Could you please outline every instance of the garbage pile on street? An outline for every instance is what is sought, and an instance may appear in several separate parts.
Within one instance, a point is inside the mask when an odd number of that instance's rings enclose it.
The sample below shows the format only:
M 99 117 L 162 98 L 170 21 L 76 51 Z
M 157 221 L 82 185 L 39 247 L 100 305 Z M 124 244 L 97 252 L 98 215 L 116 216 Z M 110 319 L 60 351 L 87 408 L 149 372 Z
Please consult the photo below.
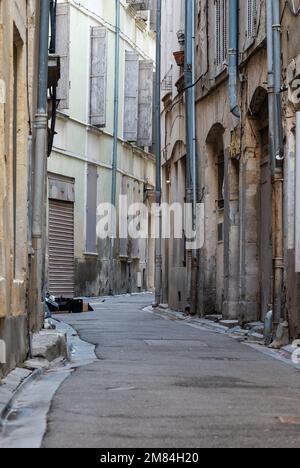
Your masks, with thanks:
M 76 314 L 94 311 L 90 304 L 82 299 L 59 298 L 54 297 L 47 293 L 45 301 L 46 305 L 46 314 L 48 318 L 53 314 L 71 314 L 76 313 Z

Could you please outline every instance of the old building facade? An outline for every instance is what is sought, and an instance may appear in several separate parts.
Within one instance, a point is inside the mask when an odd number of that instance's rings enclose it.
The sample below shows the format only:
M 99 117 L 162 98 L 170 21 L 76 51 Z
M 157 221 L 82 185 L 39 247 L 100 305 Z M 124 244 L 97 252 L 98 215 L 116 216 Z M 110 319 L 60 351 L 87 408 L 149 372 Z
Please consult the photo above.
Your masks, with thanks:
M 35 47 L 35 17 L 37 13 L 36 2 L 21 0 L 9 1 L 1 0 L 0 5 L 0 339 L 5 345 L 6 363 L 1 363 L 0 376 L 25 359 L 28 348 L 28 322 L 29 310 L 28 303 L 29 257 L 31 241 L 28 198 L 30 182 L 30 153 L 32 128 L 30 121 L 34 109 L 32 96 L 35 71 L 34 65 Z
M 268 311 L 273 310 L 273 315 L 280 314 L 280 321 L 289 321 L 291 338 L 299 337 L 299 267 L 295 266 L 300 253 L 297 249 L 297 194 L 298 181 L 295 175 L 297 155 L 296 138 L 297 87 L 299 46 L 296 38 L 299 25 L 299 9 L 296 2 L 280 2 L 280 25 L 272 18 L 271 33 L 276 35 L 282 50 L 281 58 L 277 58 L 278 46 L 270 53 L 270 39 L 267 35 L 269 4 L 265 1 L 234 1 L 218 0 L 214 2 L 196 1 L 196 20 L 195 69 L 198 179 L 197 183 L 198 201 L 205 205 L 205 240 L 198 259 L 198 311 L 199 315 L 221 314 L 228 319 L 237 319 L 242 323 L 264 319 Z M 182 90 L 165 93 L 166 104 L 162 126 L 169 120 L 164 147 L 167 157 L 163 169 L 168 175 L 164 185 L 165 199 L 169 199 L 166 192 L 173 191 L 180 197 L 176 184 L 181 177 L 175 168 L 176 152 L 181 152 L 181 159 L 185 157 L 184 140 L 184 102 L 186 93 L 183 85 Z M 283 133 L 281 152 L 273 162 L 271 155 L 270 138 L 273 122 L 270 113 L 270 95 L 272 91 L 270 84 L 270 57 L 280 60 L 280 88 L 277 94 L 277 108 L 282 108 L 282 118 L 275 122 L 275 138 L 281 125 Z M 179 288 L 168 292 L 165 301 L 175 308 L 184 309 Z M 172 262 L 182 266 L 184 247 L 174 248 L 175 242 L 171 238 Z M 175 285 L 177 273 L 168 265 L 164 280 Z M 177 24 L 172 31 L 174 53 L 178 50 L 176 35 L 183 27 Z M 230 87 L 236 85 L 236 107 L 232 107 Z M 234 74 L 229 66 L 236 49 L 237 67 Z M 178 70 L 167 46 L 165 62 L 172 61 L 178 77 Z M 234 26 L 237 30 L 236 47 L 232 47 L 232 30 Z M 231 9 L 238 6 L 235 25 Z M 186 275 L 183 271 L 180 281 L 185 282 Z M 181 67 L 180 74 L 183 80 L 185 69 Z
M 92 296 L 139 291 L 154 287 L 154 244 L 145 240 L 119 239 L 118 225 L 115 239 L 101 239 L 96 232 L 101 216 L 101 206 L 115 199 L 119 210 L 119 195 L 128 196 L 128 207 L 133 203 L 151 204 L 152 194 L 155 181 L 155 160 L 150 150 L 152 146 L 153 92 L 153 79 L 155 55 L 155 34 L 151 27 L 150 5 L 127 1 L 120 1 L 119 26 L 116 8 L 117 1 L 87 1 L 79 3 L 72 0 L 67 2 L 59 1 L 57 7 L 57 53 L 64 58 L 61 62 L 61 79 L 58 91 L 57 133 L 48 166 L 49 178 L 49 249 L 48 268 L 49 291 L 55 296 Z M 117 188 L 112 189 L 113 182 Z
M 162 25 L 162 121 L 161 127 L 162 131 L 162 195 L 163 201 L 171 206 L 177 203 L 184 203 L 186 198 L 187 178 L 185 107 L 185 102 L 182 90 L 184 86 L 184 52 L 185 20 L 185 0 L 163 0 L 162 7 L 164 18 Z M 189 294 L 187 258 L 184 239 L 175 239 L 171 232 L 171 238 L 163 239 L 163 281 L 162 302 L 168 304 L 173 308 L 184 310 L 189 300 Z
M 45 313 L 44 263 L 46 242 L 45 209 L 46 183 L 46 162 L 52 135 L 55 130 L 55 121 L 51 108 L 51 92 L 56 88 L 59 77 L 59 57 L 51 54 L 51 44 L 54 32 L 52 15 L 55 2 L 44 0 L 1 0 L 0 5 L 0 181 L 0 379 L 16 366 L 21 364 L 31 353 L 32 334 L 39 332 L 43 326 Z

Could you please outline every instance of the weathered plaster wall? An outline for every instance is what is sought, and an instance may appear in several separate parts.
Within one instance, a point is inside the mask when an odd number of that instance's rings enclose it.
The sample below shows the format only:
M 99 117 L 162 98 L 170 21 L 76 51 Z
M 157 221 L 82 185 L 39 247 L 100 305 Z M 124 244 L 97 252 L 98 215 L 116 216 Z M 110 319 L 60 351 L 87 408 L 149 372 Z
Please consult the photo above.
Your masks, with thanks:
M 79 296 L 95 296 L 108 294 L 110 290 L 110 277 L 111 265 L 109 240 L 97 240 L 96 252 L 86 252 L 86 230 L 87 176 L 88 164 L 92 164 L 97 168 L 98 180 L 97 204 L 111 202 L 114 100 L 114 77 L 115 37 L 113 25 L 115 21 L 115 3 L 103 1 L 86 1 L 81 4 L 88 8 L 90 12 L 71 3 L 70 52 L 70 108 L 63 114 L 58 114 L 57 133 L 54 143 L 54 150 L 49 161 L 48 170 L 52 173 L 75 178 L 75 293 Z M 125 64 L 125 50 L 136 50 L 141 59 L 155 59 L 155 39 L 153 33 L 140 23 L 126 3 L 122 1 L 121 6 L 120 86 L 120 100 L 118 148 L 117 201 L 122 191 L 122 179 L 127 177 L 128 191 L 128 201 L 133 201 L 133 192 L 135 185 L 139 184 L 139 197 L 135 201 L 144 202 L 145 190 L 153 188 L 155 184 L 155 161 L 153 156 L 148 152 L 129 144 L 123 140 L 123 115 Z M 89 126 L 90 40 L 90 26 L 106 26 L 108 34 L 107 125 L 101 130 Z M 115 242 L 115 292 L 123 293 L 138 291 L 138 273 L 145 276 L 141 289 L 154 287 L 154 254 L 153 245 L 150 239 L 147 254 L 143 253 L 142 241 L 140 247 L 141 251 L 139 259 L 133 259 L 129 244 L 129 256 L 120 260 L 119 241 Z
M 25 358 L 27 351 L 27 320 L 28 314 L 27 299 L 28 277 L 28 240 L 27 236 L 28 220 L 27 202 L 28 172 L 28 113 L 33 111 L 31 105 L 35 50 L 35 1 L 15 0 L 1 0 L 0 5 L 0 339 L 5 340 L 7 347 L 7 365 L 0 370 L 0 376 L 19 363 Z M 14 152 L 14 123 L 16 147 Z M 16 116 L 13 109 L 16 102 L 17 110 Z M 26 52 L 29 58 L 27 71 Z M 14 158 L 15 160 L 15 179 L 14 176 Z M 16 100 L 14 104 L 14 91 L 16 95 Z M 13 79 L 17 77 L 16 86 Z M 25 33 L 28 26 L 28 35 Z M 28 109 L 27 95 L 29 103 Z

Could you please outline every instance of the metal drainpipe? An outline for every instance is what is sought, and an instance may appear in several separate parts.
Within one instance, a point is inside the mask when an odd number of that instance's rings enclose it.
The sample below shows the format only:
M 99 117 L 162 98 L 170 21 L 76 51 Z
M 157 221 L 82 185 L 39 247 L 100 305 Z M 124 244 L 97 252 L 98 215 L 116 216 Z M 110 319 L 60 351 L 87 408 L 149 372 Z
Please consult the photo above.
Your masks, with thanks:
M 161 201 L 162 184 L 161 181 L 161 0 L 157 0 L 156 7 L 157 7 L 156 18 L 157 28 L 156 37 L 156 67 L 155 100 L 155 117 L 156 137 L 157 141 L 156 148 L 156 225 L 155 248 L 155 299 L 154 306 L 158 307 L 160 305 L 162 297 L 162 224 Z
M 33 201 L 32 218 L 33 222 L 32 231 L 32 244 L 34 255 L 32 265 L 32 312 L 32 321 L 31 328 L 36 330 L 42 327 L 44 316 L 44 309 L 41 307 L 44 299 L 42 294 L 43 288 L 42 280 L 43 276 L 43 268 L 44 240 L 45 232 L 44 228 L 45 214 L 45 198 L 46 182 L 47 160 L 47 137 L 48 123 L 47 102 L 48 80 L 48 58 L 49 36 L 49 24 L 50 0 L 40 0 L 39 44 L 38 69 L 37 110 L 34 122 L 34 165 L 33 188 Z
M 229 35 L 229 94 L 230 108 L 231 112 L 235 117 L 240 118 L 240 110 L 238 105 L 237 90 L 238 59 L 238 44 L 239 4 L 239 0 L 229 0 L 229 22 L 230 26 Z
M 195 82 L 195 4 L 194 0 L 186 0 L 185 7 L 185 29 L 186 33 L 185 44 L 185 76 L 186 96 L 186 140 L 187 148 L 188 170 L 189 174 L 187 192 L 187 202 L 192 204 L 192 230 L 196 232 L 197 184 L 196 143 L 196 135 L 195 86 L 193 86 Z M 189 298 L 190 313 L 195 314 L 197 306 L 197 283 L 198 261 L 196 251 L 188 251 L 188 258 Z
M 192 111 L 192 132 L 193 136 L 192 157 L 192 182 L 193 204 L 193 231 L 197 234 L 197 206 L 198 198 L 197 193 L 198 183 L 197 171 L 198 167 L 197 162 L 197 141 L 196 118 L 196 87 L 192 87 L 193 102 Z M 192 269 L 191 300 L 192 308 L 191 313 L 195 315 L 197 313 L 198 291 L 198 252 L 195 248 L 192 253 Z M 195 85 L 196 79 L 196 36 L 195 38 L 196 32 L 195 30 L 196 26 L 196 2 L 193 0 L 192 11 L 192 80 Z
M 114 122 L 113 149 L 112 172 L 112 180 L 111 203 L 112 207 L 116 207 L 117 189 L 117 179 L 118 157 L 118 142 L 119 120 L 119 95 L 120 73 L 120 23 L 121 9 L 120 0 L 115 0 L 116 19 L 115 38 L 115 72 L 114 95 Z M 116 227 L 116 221 L 113 217 L 113 211 L 111 222 L 112 232 L 110 246 L 111 272 L 110 279 L 110 294 L 114 295 L 115 261 L 114 257 L 115 253 L 115 238 L 114 238 Z
M 275 160 L 275 114 L 274 116 L 275 108 L 275 99 L 274 76 L 274 58 L 273 35 L 273 0 L 266 0 L 266 5 L 267 39 L 268 70 L 268 91 L 269 113 L 269 132 L 270 154 L 271 163 L 273 168 Z
M 281 17 L 280 0 L 273 0 L 273 45 L 274 67 L 274 89 L 275 99 L 274 103 L 275 153 L 275 157 L 272 164 L 273 172 L 272 182 L 273 184 L 273 210 L 274 242 L 273 250 L 274 254 L 273 265 L 274 272 L 273 279 L 273 315 L 274 333 L 276 333 L 278 326 L 283 318 L 283 306 L 282 308 L 283 296 L 284 253 L 283 228 L 283 157 L 283 141 L 282 110 L 281 99 L 281 66 L 282 62 L 281 35 Z

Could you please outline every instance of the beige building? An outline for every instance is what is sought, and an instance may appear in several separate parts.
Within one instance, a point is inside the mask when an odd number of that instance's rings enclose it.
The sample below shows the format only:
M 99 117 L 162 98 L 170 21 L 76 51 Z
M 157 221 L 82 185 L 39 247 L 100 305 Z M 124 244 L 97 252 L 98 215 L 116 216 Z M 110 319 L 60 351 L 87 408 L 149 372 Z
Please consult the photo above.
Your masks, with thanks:
M 31 239 L 29 218 L 29 196 L 31 157 L 31 118 L 33 114 L 32 93 L 34 80 L 35 32 L 36 2 L 21 0 L 1 0 L 0 5 L 0 340 L 5 343 L 7 364 L 0 367 L 0 376 L 25 358 L 28 347 L 28 320 L 29 316 L 28 301 L 29 259 Z
M 55 2 L 28 0 L 0 0 L 0 194 L 0 378 L 17 365 L 21 364 L 29 354 L 32 334 L 40 331 L 44 322 L 45 309 L 44 278 L 43 272 L 45 260 L 45 208 L 47 143 L 51 141 L 51 133 L 55 131 L 50 96 L 56 86 L 59 75 L 59 58 L 53 55 L 49 56 L 54 30 L 50 26 Z
M 162 0 L 163 17 L 162 26 L 162 166 L 162 200 L 171 206 L 175 203 L 184 203 L 186 196 L 186 179 L 187 175 L 185 109 L 185 100 L 182 91 L 184 87 L 185 4 L 185 0 Z M 187 259 L 184 239 L 174 239 L 171 235 L 171 239 L 163 239 L 163 290 L 162 303 L 168 303 L 170 307 L 184 310 L 189 301 L 189 293 Z
M 229 0 L 197 1 L 196 36 L 196 67 L 197 89 L 196 114 L 198 165 L 198 201 L 205 204 L 205 245 L 199 252 L 198 297 L 198 311 L 200 315 L 221 314 L 226 318 L 238 319 L 241 323 L 264 319 L 269 310 L 280 311 L 280 321 L 289 320 L 291 338 L 298 337 L 300 333 L 299 290 L 299 232 L 296 221 L 299 209 L 296 193 L 299 197 L 298 179 L 295 175 L 297 152 L 296 113 L 298 109 L 297 92 L 299 82 L 295 81 L 299 76 L 299 44 L 298 38 L 299 19 L 296 1 L 280 2 L 282 60 L 281 67 L 281 97 L 283 132 L 284 167 L 274 174 L 271 165 L 269 138 L 271 121 L 268 102 L 267 6 L 265 1 L 239 1 L 238 24 L 239 31 L 238 38 L 237 103 L 241 117 L 232 114 L 229 99 L 229 49 Z M 180 182 L 180 190 L 176 186 L 181 177 L 181 168 L 184 155 L 184 110 L 180 107 L 185 93 L 177 95 L 173 80 L 172 92 L 165 93 L 165 111 L 163 115 L 163 125 L 168 121 L 164 149 L 168 161 L 164 161 L 165 195 L 166 200 L 170 191 L 178 197 L 182 196 L 184 183 Z M 171 288 L 166 287 L 167 295 L 165 299 L 172 307 L 185 309 L 177 279 L 184 255 L 183 247 L 176 249 L 176 243 L 172 239 L 169 244 L 172 254 L 165 256 L 165 265 L 172 257 L 172 264 L 165 267 L 165 281 Z M 176 43 L 176 31 L 183 27 L 176 23 L 175 29 L 169 28 L 172 32 L 174 52 L 179 49 Z M 173 61 L 173 55 L 167 45 L 165 63 Z M 173 10 L 173 22 L 177 22 L 177 9 Z M 185 281 L 186 275 L 183 271 L 179 284 Z M 179 69 L 183 78 L 183 68 Z M 175 72 L 178 79 L 178 67 Z
M 110 293 L 125 293 L 154 288 L 154 242 L 142 240 L 119 239 L 119 226 L 117 225 L 117 237 L 112 244 L 111 239 L 100 239 L 96 228 L 101 218 L 101 205 L 112 202 L 113 159 L 117 155 L 115 197 L 119 214 L 119 195 L 128 195 L 128 205 L 139 202 L 150 206 L 155 180 L 155 159 L 151 152 L 152 142 L 153 79 L 155 56 L 155 33 L 152 28 L 150 2 L 120 1 L 120 26 L 118 64 L 119 84 L 116 95 L 115 83 L 117 79 L 115 71 L 116 33 L 116 2 L 109 0 L 77 2 L 71 0 L 59 1 L 57 6 L 56 51 L 61 57 L 61 79 L 58 90 L 57 133 L 48 166 L 49 176 L 49 250 L 48 267 L 49 290 L 53 295 L 66 297 L 106 295 Z M 117 100 L 119 105 L 116 112 L 114 104 Z

